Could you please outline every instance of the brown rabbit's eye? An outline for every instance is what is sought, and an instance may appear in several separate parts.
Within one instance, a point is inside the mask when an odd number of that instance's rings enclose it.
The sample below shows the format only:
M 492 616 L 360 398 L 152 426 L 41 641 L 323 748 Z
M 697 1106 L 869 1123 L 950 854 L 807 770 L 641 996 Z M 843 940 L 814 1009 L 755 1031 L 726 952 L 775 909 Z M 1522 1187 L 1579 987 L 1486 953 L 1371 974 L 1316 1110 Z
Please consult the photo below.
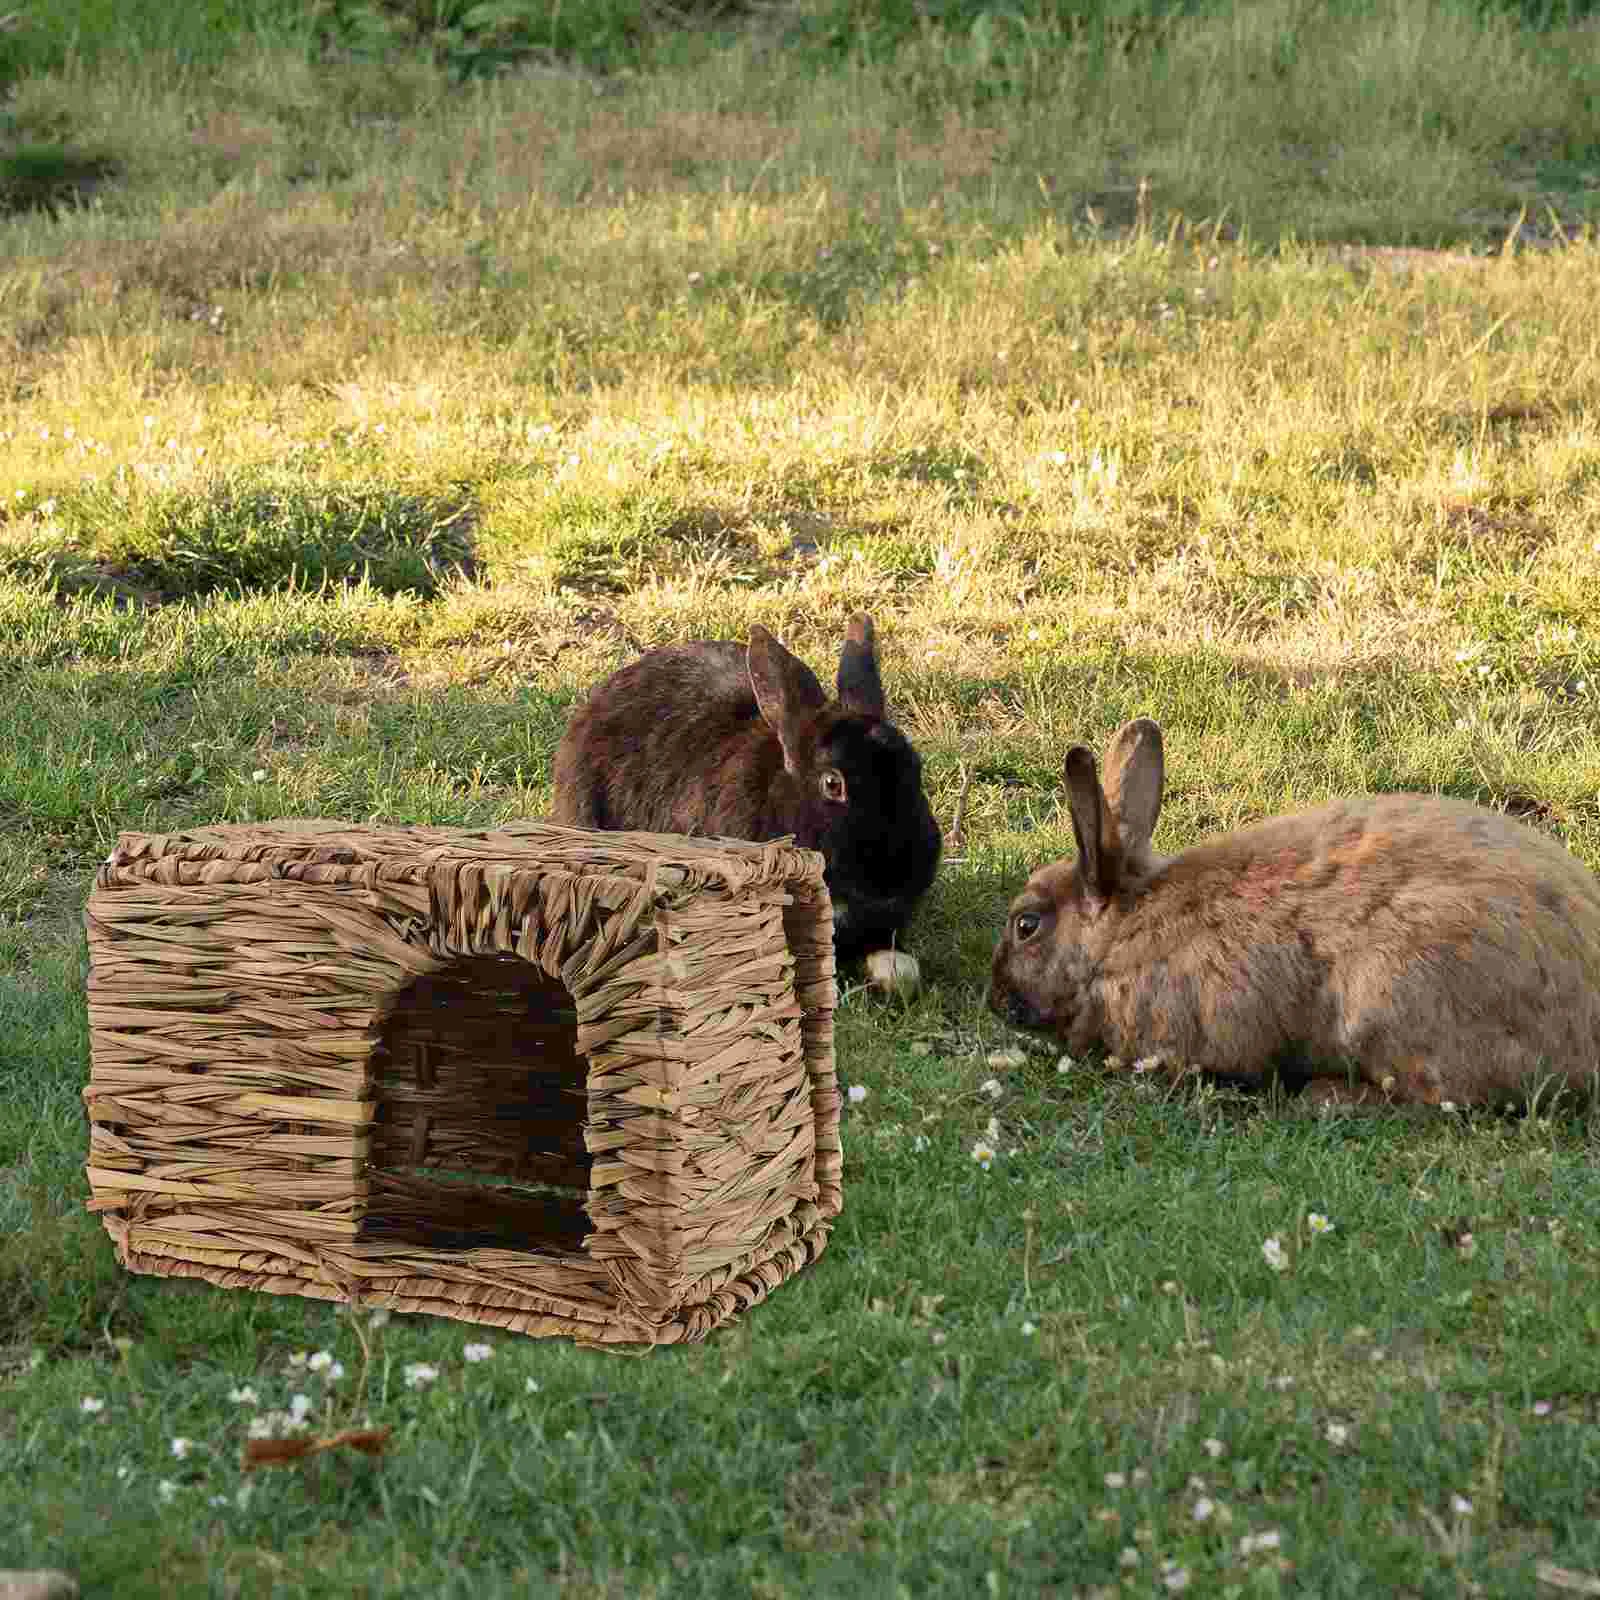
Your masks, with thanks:
M 819 781 L 821 790 L 825 798 L 831 802 L 842 803 L 846 796 L 846 785 L 843 776 L 836 769 L 829 769 L 821 773 Z
M 1013 935 L 1018 943 L 1024 943 L 1031 939 L 1037 932 L 1041 922 L 1040 914 L 1033 912 L 1020 912 L 1013 917 Z

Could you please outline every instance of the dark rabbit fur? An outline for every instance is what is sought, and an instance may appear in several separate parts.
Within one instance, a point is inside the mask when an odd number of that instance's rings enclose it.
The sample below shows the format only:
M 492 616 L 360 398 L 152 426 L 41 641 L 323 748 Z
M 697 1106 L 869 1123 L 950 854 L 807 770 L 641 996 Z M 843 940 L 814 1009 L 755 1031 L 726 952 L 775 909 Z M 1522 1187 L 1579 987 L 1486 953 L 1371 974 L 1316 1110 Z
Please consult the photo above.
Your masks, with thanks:
M 1558 842 L 1511 818 L 1463 802 L 1419 794 L 1371 795 L 1271 819 L 1163 859 L 1150 849 L 1165 778 L 1160 727 L 1142 718 L 1121 728 L 1106 750 L 1103 789 L 1090 751 L 1077 746 L 1065 756 L 1065 779 L 1079 855 L 1036 870 L 1014 903 L 995 952 L 989 1001 L 996 1013 L 1020 1026 L 1052 1032 L 1069 1052 L 1096 1044 L 1125 1059 L 1158 1057 L 1166 1071 L 1202 1070 L 1257 1081 L 1279 1068 L 1319 1101 L 1497 1102 L 1519 1100 L 1542 1079 L 1587 1089 L 1600 1065 L 1600 880 Z
M 935 877 L 943 839 L 921 785 L 921 758 L 886 716 L 871 618 L 853 617 L 839 661 L 836 699 L 830 700 L 815 675 L 762 627 L 752 627 L 748 644 L 700 641 L 651 650 L 597 686 L 571 720 L 555 756 L 555 822 L 584 828 L 672 832 L 762 841 L 792 834 L 799 845 L 822 852 L 834 910 L 836 954 L 843 960 L 891 947 Z

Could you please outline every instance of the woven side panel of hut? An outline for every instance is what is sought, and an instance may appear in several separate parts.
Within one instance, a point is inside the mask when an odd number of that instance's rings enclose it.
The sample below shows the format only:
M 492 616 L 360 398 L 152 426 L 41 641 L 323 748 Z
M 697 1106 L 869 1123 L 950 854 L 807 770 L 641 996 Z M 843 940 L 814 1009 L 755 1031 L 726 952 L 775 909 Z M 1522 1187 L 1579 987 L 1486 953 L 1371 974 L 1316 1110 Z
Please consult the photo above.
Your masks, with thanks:
M 241 1287 L 446 1315 L 534 1334 L 569 1334 L 588 1341 L 657 1343 L 701 1338 L 818 1256 L 841 1204 L 831 914 L 819 855 L 789 847 L 517 824 L 490 832 L 278 822 L 121 837 L 89 900 L 90 1196 L 129 1268 Z

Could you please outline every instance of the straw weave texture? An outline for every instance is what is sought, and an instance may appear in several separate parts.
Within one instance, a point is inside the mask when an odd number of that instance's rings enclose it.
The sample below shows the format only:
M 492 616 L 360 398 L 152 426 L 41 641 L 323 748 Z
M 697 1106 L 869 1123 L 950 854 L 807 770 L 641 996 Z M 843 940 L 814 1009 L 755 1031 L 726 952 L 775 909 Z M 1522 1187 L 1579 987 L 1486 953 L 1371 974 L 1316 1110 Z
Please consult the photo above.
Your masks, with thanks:
M 275 822 L 120 838 L 89 896 L 90 1198 L 131 1270 L 457 1318 L 599 1344 L 700 1340 L 819 1255 L 841 1203 L 831 910 L 818 855 L 789 846 L 515 824 L 492 832 Z

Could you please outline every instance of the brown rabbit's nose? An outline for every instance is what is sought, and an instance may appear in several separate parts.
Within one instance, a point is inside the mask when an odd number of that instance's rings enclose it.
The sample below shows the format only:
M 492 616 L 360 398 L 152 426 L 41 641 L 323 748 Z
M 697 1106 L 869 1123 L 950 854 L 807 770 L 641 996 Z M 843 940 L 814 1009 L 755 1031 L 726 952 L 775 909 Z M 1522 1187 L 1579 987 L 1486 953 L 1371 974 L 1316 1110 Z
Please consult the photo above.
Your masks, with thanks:
M 989 1009 L 1012 1025 L 1021 1028 L 1032 1029 L 1044 1026 L 1044 1020 L 1031 1004 L 1022 996 L 1013 990 L 1000 988 L 992 981 L 986 998 Z
M 1019 995 L 1013 993 L 1007 997 L 1006 1016 L 1013 1025 L 1024 1028 L 1035 1028 L 1043 1025 L 1044 1019 L 1037 1009 Z

